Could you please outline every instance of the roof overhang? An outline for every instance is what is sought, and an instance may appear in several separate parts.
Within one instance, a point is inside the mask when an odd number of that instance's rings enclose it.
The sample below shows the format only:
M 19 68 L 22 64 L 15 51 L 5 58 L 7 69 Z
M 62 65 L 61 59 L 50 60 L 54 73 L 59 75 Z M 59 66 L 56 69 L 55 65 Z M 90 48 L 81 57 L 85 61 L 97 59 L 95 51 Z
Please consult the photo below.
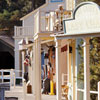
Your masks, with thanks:
M 34 35 L 34 38 L 33 36 L 34 40 L 39 39 L 41 39 L 41 41 L 50 40 L 54 40 L 54 37 L 49 36 L 53 33 L 48 33 L 50 32 L 46 33 L 36 33 L 38 34 Z
M 19 19 L 22 20 L 23 20 L 27 18 L 42 8 L 43 8 L 48 5 L 47 3 L 34 10 L 28 14 L 21 18 Z
M 78 33 L 74 34 L 64 34 L 54 35 L 50 35 L 52 36 L 57 38 L 55 39 L 73 39 L 80 38 L 93 37 L 100 37 L 100 31 L 96 33 L 84 33 L 76 34 Z

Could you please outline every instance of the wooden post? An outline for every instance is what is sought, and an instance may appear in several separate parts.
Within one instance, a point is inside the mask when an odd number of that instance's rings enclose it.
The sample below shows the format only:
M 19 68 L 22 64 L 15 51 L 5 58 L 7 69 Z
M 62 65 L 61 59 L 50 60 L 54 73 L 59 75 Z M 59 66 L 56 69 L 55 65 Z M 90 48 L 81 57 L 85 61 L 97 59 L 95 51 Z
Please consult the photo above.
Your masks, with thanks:
M 10 72 L 10 85 L 11 87 L 14 83 L 13 82 L 13 69 L 11 69 Z
M 100 80 L 98 83 L 98 100 L 100 100 Z
M 69 42 L 67 42 L 67 68 L 68 80 L 68 84 L 70 79 L 69 76 Z
M 73 79 L 73 100 L 75 100 L 76 93 L 76 89 L 75 82 L 76 84 L 75 71 L 75 64 L 76 66 L 75 59 L 76 55 L 75 54 L 76 49 L 75 46 L 76 41 L 74 40 L 72 44 L 72 53 L 73 57 L 72 60 L 73 58 L 72 62 L 73 60 L 72 66 L 73 64 L 73 71 L 72 69 L 73 77 L 72 75 Z
M 15 89 L 16 81 L 15 72 L 13 73 L 14 79 L 14 87 Z
M 90 73 L 89 60 L 90 62 L 89 57 L 89 38 L 84 38 L 84 100 L 90 100 Z
M 77 48 L 75 53 L 76 53 L 75 62 L 76 62 L 75 71 L 75 85 L 76 89 L 75 87 L 76 91 L 75 94 L 76 92 L 75 99 L 75 100 L 79 100 L 78 93 L 77 88 L 78 90 L 78 78 L 77 80 L 78 72 L 78 64 L 79 66 L 78 58 L 79 54 L 78 56 L 78 51 Z M 76 49 L 78 46 L 78 44 L 79 42 L 77 38 L 76 43 Z
M 37 83 L 33 80 L 36 80 L 36 41 L 34 41 L 33 50 L 33 58 L 32 62 L 33 60 L 32 69 L 33 69 L 32 72 L 33 70 L 32 77 L 33 75 L 32 82 L 32 88 L 34 96 L 35 98 L 36 94 L 36 89 L 35 91 L 36 88 L 35 83 Z
M 61 61 L 60 56 L 61 58 L 60 54 L 61 56 L 61 40 L 59 40 L 55 39 L 56 43 L 56 90 L 57 96 L 57 100 L 61 100 L 61 81 L 62 83 L 61 76 Z
M 33 70 L 33 79 L 32 83 L 33 87 L 33 93 L 35 97 L 36 92 L 35 88 L 36 90 L 35 83 L 37 82 L 33 81 L 36 79 L 36 41 L 34 41 L 33 52 L 33 66 L 32 64 Z
M 26 89 L 26 83 L 23 79 L 23 99 L 26 100 L 26 92 L 27 94 Z
M 36 89 L 36 100 L 41 100 L 41 40 L 38 38 L 36 41 L 36 53 L 35 51 L 36 55 L 36 67 L 35 65 L 36 71 L 36 81 L 35 79 L 36 83 L 35 85 Z
M 23 75 L 22 73 L 23 77 L 22 75 L 23 79 L 24 77 L 25 68 L 24 63 L 25 55 L 25 51 L 22 51 L 22 71 Z M 23 84 L 22 82 L 23 86 L 23 96 L 24 100 L 26 100 L 26 84 L 25 80 L 22 80 Z
M 14 26 L 14 36 L 17 36 L 17 33 L 16 28 L 18 27 Z

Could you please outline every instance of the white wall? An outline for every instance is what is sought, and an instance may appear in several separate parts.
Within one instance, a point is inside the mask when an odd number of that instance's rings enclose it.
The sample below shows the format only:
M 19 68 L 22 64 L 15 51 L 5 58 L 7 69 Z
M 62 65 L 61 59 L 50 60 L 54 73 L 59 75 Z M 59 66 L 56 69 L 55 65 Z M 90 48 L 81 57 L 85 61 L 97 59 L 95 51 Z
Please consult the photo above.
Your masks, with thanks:
M 24 20 L 23 21 L 23 26 L 34 26 L 34 15 L 32 13 L 32 15 L 28 17 Z
M 40 9 L 41 12 L 45 12 L 54 11 L 57 9 L 58 9 L 58 5 L 63 5 L 65 10 L 66 8 L 66 0 L 62 0 L 65 2 L 61 2 L 51 3 L 49 2 L 47 5 Z M 38 9 L 36 12 L 25 18 L 23 21 L 23 26 L 31 26 L 35 27 L 35 24 L 34 23 L 36 22 L 34 18 L 34 17 L 37 13 L 38 10 L 39 11 Z M 43 20 L 40 22 L 42 22 L 41 25 L 42 27 L 43 25 L 45 22 L 45 20 L 43 24 Z M 44 27 L 43 26 L 43 28 L 44 28 Z M 33 27 L 33 29 L 34 29 L 34 28 Z
M 20 59 L 19 48 L 19 44 L 18 43 L 24 38 L 15 38 L 15 68 L 16 70 L 20 70 Z M 29 40 L 33 41 L 33 38 L 29 38 Z
M 19 59 L 19 51 L 18 42 L 22 39 L 15 39 L 15 69 L 18 70 L 19 70 L 19 62 L 20 64 Z
M 58 9 L 58 5 L 63 5 L 65 10 L 66 8 L 67 1 L 66 0 L 62 0 L 65 2 L 62 2 L 50 3 L 50 0 L 47 1 L 49 2 L 48 5 L 43 8 L 40 9 L 40 11 L 48 12 L 51 11 L 56 11 L 54 10 Z M 23 25 L 21 26 L 25 27 L 29 26 L 28 27 L 30 26 L 33 27 L 33 30 L 34 30 L 34 27 L 36 27 L 38 26 L 34 26 L 36 25 L 34 24 L 35 20 L 34 22 L 34 17 L 37 12 L 33 14 L 32 14 L 24 19 L 22 22 Z M 23 38 L 18 37 L 20 38 L 15 38 L 15 69 L 19 70 L 19 55 L 18 46 L 18 42 Z M 41 24 L 42 28 L 41 26 L 42 30 L 44 28 L 43 24 L 42 26 L 43 20 Z M 76 0 L 72 0 L 74 1 Z M 38 9 L 37 11 L 39 11 Z M 64 53 L 63 55 L 65 55 Z M 69 1 L 70 1 L 71 0 L 69 0 Z M 38 29 L 39 29 L 40 28 L 38 28 Z M 33 34 L 34 36 L 34 33 Z M 33 37 L 32 36 L 32 38 L 33 38 Z M 63 63 L 64 63 L 64 62 L 63 61 Z
M 67 74 L 68 72 L 67 59 L 67 51 L 63 51 L 65 52 L 61 52 L 61 59 L 62 59 L 61 64 L 62 66 L 61 65 L 62 69 L 62 73 Z M 62 40 L 61 44 L 61 48 L 65 46 L 66 44 L 67 46 L 67 40 Z M 68 51 L 68 46 L 67 49 Z

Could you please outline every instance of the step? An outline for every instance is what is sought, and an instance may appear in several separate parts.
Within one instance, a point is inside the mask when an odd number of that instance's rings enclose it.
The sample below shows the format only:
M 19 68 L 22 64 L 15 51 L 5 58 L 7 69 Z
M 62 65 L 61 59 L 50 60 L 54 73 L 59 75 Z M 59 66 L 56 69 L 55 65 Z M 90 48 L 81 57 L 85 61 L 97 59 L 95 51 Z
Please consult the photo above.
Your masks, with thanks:
M 23 100 L 23 88 L 21 87 L 12 87 L 11 86 L 10 91 L 5 91 L 5 97 L 18 97 L 18 100 Z
M 23 92 L 23 87 L 21 86 L 14 86 L 16 87 L 11 87 L 10 90 L 11 91 Z
M 42 100 L 56 100 L 56 95 L 46 95 L 42 94 Z

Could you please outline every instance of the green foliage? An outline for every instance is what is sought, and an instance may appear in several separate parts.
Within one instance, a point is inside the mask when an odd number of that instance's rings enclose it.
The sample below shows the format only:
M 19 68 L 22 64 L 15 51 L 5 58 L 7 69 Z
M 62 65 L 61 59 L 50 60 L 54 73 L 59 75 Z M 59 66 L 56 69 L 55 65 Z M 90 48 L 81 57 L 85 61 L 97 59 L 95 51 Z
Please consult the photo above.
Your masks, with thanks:
M 24 16 L 25 15 L 38 7 L 43 4 L 45 0 L 0 0 L 0 30 L 3 29 L 1 30 L 7 29 L 7 34 L 9 35 L 13 35 L 14 31 L 14 26 L 17 25 L 21 25 L 20 18 Z
M 98 82 L 100 81 L 100 37 L 97 38 L 96 36 L 95 38 L 91 38 L 90 41 L 90 89 L 93 91 L 97 91 Z M 83 52 L 83 47 L 81 46 L 83 42 L 83 39 L 78 47 L 78 50 L 81 57 L 81 64 L 79 66 L 78 80 L 84 81 L 84 68 L 83 57 L 84 59 Z M 97 96 L 95 95 L 91 95 L 91 100 L 96 100 Z
M 85 2 L 90 1 L 97 3 L 99 6 L 100 4 L 100 0 L 76 0 L 76 3 L 77 5 L 81 3 L 81 2 Z
M 91 89 L 93 90 L 97 90 L 97 85 L 99 80 L 100 82 L 100 37 L 97 38 L 96 36 L 94 39 L 93 37 L 90 41 L 91 46 L 90 47 L 90 69 L 91 77 L 90 75 Z

